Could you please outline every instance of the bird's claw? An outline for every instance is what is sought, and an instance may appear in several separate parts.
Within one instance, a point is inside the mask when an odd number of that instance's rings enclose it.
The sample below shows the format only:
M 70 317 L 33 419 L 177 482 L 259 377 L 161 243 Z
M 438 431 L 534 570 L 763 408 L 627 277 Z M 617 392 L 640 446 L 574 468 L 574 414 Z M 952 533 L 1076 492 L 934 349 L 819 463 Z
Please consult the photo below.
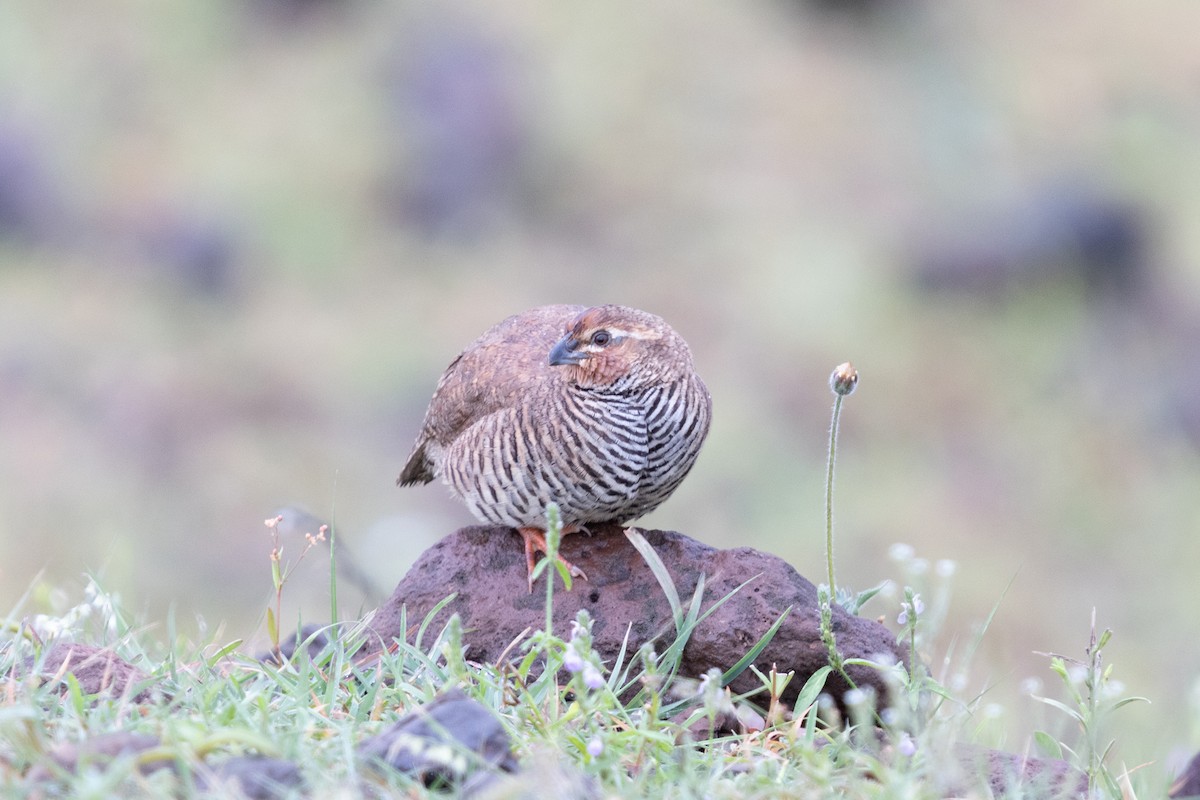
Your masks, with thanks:
M 544 532 L 535 528 L 519 528 L 518 531 L 524 540 L 529 592 L 532 593 L 534 580 L 534 570 L 536 566 L 536 551 L 547 555 L 548 551 Z M 580 568 L 566 559 L 560 554 L 556 554 L 557 561 L 566 567 L 572 577 L 588 580 L 586 573 Z M 579 526 L 572 526 L 568 529 L 564 529 L 563 533 L 575 532 L 584 529 Z

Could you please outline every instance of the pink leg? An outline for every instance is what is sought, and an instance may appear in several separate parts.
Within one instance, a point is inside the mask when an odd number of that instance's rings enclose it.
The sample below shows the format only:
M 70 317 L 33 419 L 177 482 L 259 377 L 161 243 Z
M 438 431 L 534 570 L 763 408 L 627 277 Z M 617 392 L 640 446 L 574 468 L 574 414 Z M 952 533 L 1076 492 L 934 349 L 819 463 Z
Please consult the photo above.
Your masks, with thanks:
M 548 549 L 545 539 L 545 531 L 541 529 L 532 527 L 523 527 L 517 529 L 524 541 L 525 554 L 527 563 L 529 592 L 532 593 L 533 587 L 533 573 L 536 563 L 535 552 L 546 553 Z M 567 568 L 572 576 L 587 580 L 586 574 L 579 568 L 558 554 L 557 560 Z M 563 528 L 563 535 L 581 530 L 580 526 L 569 526 Z

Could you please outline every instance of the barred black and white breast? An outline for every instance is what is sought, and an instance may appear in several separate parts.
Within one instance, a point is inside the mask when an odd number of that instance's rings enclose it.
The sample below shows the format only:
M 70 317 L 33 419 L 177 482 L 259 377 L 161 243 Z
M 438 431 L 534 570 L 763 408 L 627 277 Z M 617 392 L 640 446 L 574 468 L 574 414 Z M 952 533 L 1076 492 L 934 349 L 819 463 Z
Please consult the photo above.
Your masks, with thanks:
M 696 373 L 687 343 L 660 317 L 625 306 L 543 306 L 506 319 L 483 334 L 455 359 L 440 380 L 411 455 L 397 483 L 426 483 L 439 476 L 481 521 L 526 530 L 545 529 L 545 509 L 550 500 L 558 504 L 567 530 L 602 522 L 627 523 L 650 512 L 668 498 L 693 466 L 711 423 L 711 397 Z

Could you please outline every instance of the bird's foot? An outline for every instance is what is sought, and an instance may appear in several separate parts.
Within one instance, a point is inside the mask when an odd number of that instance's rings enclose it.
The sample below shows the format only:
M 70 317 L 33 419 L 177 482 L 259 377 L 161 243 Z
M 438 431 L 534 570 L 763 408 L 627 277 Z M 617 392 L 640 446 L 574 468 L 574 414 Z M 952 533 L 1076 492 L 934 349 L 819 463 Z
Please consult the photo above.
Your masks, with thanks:
M 545 532 L 539 528 L 523 527 L 517 529 L 524 541 L 529 591 L 533 592 L 533 574 L 536 563 L 535 552 L 548 553 L 548 548 L 545 538 Z M 587 580 L 589 580 L 583 570 L 573 564 L 558 553 L 557 559 L 568 571 L 571 576 Z M 562 530 L 563 535 L 581 530 L 580 526 L 564 526 Z

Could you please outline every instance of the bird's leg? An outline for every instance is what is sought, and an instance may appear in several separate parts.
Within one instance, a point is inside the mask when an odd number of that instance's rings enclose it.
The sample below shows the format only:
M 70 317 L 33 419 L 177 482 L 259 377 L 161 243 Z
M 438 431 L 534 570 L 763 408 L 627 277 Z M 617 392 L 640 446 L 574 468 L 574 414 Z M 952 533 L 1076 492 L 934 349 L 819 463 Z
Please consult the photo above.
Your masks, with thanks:
M 529 592 L 533 592 L 533 573 L 536 563 L 535 552 L 548 553 L 548 548 L 545 538 L 545 533 L 542 529 L 531 527 L 522 527 L 517 529 L 524 541 L 525 553 L 527 565 Z M 557 560 L 566 567 L 572 576 L 588 580 L 584 571 L 567 560 L 561 554 L 557 554 Z M 561 529 L 563 535 L 576 532 L 583 529 L 578 526 L 565 526 Z

